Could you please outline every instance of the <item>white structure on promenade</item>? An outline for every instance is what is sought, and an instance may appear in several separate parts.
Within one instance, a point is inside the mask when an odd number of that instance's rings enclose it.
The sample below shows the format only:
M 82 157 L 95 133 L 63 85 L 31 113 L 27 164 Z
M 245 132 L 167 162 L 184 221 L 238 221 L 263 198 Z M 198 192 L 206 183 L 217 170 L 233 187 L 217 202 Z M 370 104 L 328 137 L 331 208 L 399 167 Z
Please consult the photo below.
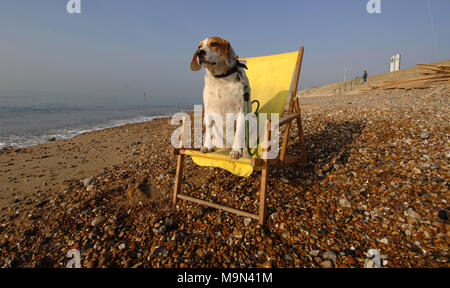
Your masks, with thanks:
M 400 62 L 401 58 L 400 54 L 397 54 L 390 58 L 390 72 L 399 71 L 400 69 Z

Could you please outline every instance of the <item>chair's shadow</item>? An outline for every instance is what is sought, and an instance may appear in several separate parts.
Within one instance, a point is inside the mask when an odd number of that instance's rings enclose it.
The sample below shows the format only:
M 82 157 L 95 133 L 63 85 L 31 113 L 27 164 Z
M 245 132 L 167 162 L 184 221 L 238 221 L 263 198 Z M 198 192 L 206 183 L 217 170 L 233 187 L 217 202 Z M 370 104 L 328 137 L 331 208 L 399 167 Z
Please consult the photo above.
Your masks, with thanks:
M 310 131 L 304 135 L 307 153 L 308 165 L 305 170 L 313 173 L 312 179 L 307 177 L 300 177 L 296 179 L 292 179 L 293 181 L 304 180 L 321 180 L 321 176 L 317 177 L 317 171 L 314 171 L 316 166 L 321 165 L 322 169 L 326 164 L 330 164 L 328 170 L 323 171 L 323 174 L 327 173 L 333 169 L 333 164 L 345 165 L 348 161 L 349 154 L 347 150 L 348 148 L 362 132 L 365 126 L 365 121 L 344 121 L 340 122 L 327 122 L 325 129 L 312 133 Z M 301 155 L 301 151 L 299 142 L 296 138 L 293 144 L 293 140 L 291 135 L 290 149 L 288 153 L 292 153 L 297 155 Z M 297 136 L 297 129 L 291 134 Z M 293 167 L 288 168 L 293 170 Z M 309 173 L 305 176 L 310 176 Z M 299 169 L 297 166 L 295 169 Z
M 288 180 L 293 186 L 302 186 L 304 190 L 308 190 L 318 183 L 322 181 L 327 174 L 332 173 L 335 168 L 334 164 L 342 165 L 346 165 L 349 157 L 348 147 L 353 144 L 355 140 L 362 132 L 365 126 L 365 121 L 344 121 L 340 122 L 329 122 L 325 124 L 325 128 L 318 131 L 307 131 L 304 136 L 307 154 L 308 164 L 307 166 L 290 165 L 284 168 L 275 170 L 273 179 L 279 179 L 282 177 Z M 301 147 L 298 138 L 298 132 L 296 128 L 291 134 L 291 138 L 288 144 L 287 155 L 301 155 Z M 277 199 L 280 205 L 286 204 L 291 200 L 287 198 Z M 269 209 L 268 213 L 272 213 Z
M 362 132 L 366 125 L 365 121 L 344 121 L 340 122 L 331 122 L 327 123 L 325 128 L 315 133 L 308 130 L 304 137 L 307 150 L 308 164 L 305 168 L 293 165 L 288 166 L 287 169 L 278 169 L 275 174 L 277 179 L 281 177 L 287 178 L 294 185 L 302 186 L 305 191 L 309 190 L 316 184 L 322 181 L 328 173 L 333 173 L 334 169 L 333 164 L 343 165 L 347 164 L 350 154 L 348 151 L 349 146 L 353 144 L 355 140 Z M 292 148 L 287 151 L 301 156 L 301 150 L 298 138 L 291 137 L 290 144 Z M 284 242 L 281 236 L 276 232 L 270 231 L 267 226 L 263 226 L 264 231 L 274 239 Z M 282 197 L 273 201 L 278 206 L 282 206 L 290 202 L 291 199 Z M 275 207 L 268 208 L 268 215 L 276 211 Z M 328 170 L 324 170 L 322 173 L 318 173 L 317 169 L 323 169 L 324 166 L 328 166 Z M 291 135 L 297 136 L 297 129 Z

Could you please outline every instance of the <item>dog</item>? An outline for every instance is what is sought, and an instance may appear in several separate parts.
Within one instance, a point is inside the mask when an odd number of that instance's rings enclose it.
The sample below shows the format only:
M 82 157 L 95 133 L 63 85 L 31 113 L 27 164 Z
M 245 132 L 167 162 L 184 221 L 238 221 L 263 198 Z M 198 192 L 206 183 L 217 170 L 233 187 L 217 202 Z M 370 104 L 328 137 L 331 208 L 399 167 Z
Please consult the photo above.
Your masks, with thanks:
M 251 95 L 250 85 L 244 69 L 245 65 L 238 62 L 238 57 L 235 53 L 231 45 L 228 41 L 218 37 L 210 37 L 201 41 L 193 56 L 190 66 L 192 71 L 198 71 L 205 67 L 206 73 L 203 94 L 203 98 L 205 110 L 205 127 L 206 125 L 205 139 L 200 152 L 207 153 L 215 151 L 216 147 L 220 148 L 223 143 L 224 135 L 230 135 L 225 132 L 226 115 L 230 113 L 244 116 L 245 111 L 244 96 L 244 86 L 247 86 L 249 95 Z M 245 122 L 242 117 L 237 120 L 234 136 L 232 139 L 225 139 L 225 146 L 232 149 L 229 155 L 232 159 L 238 159 L 243 156 L 248 157 L 244 144 L 245 137 L 244 133 L 245 129 Z M 215 118 L 212 122 L 210 115 L 220 115 L 222 120 L 222 125 Z M 212 139 L 212 130 L 214 130 L 214 138 Z

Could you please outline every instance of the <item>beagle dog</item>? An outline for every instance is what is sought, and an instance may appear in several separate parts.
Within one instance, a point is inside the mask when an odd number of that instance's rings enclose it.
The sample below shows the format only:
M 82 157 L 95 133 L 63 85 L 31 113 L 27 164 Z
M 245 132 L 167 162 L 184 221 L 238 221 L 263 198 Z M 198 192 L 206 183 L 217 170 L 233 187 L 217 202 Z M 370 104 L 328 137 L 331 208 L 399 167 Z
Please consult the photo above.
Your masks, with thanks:
M 203 98 L 205 110 L 205 123 L 206 129 L 204 142 L 201 151 L 203 153 L 213 152 L 216 148 L 231 148 L 230 157 L 234 159 L 238 159 L 242 156 L 248 156 L 244 148 L 245 144 L 244 97 L 244 86 L 247 85 L 250 96 L 250 85 L 244 69 L 245 65 L 238 62 L 238 57 L 228 41 L 218 37 L 211 37 L 202 40 L 194 54 L 190 67 L 192 71 L 197 71 L 204 67 L 206 71 Z M 231 123 L 227 119 L 227 114 L 234 117 L 231 133 L 229 133 L 229 127 L 225 127 L 225 123 Z M 222 120 L 212 117 L 219 115 Z M 233 137 L 223 137 L 226 135 L 233 135 Z M 236 120 L 236 128 L 234 128 L 234 120 Z

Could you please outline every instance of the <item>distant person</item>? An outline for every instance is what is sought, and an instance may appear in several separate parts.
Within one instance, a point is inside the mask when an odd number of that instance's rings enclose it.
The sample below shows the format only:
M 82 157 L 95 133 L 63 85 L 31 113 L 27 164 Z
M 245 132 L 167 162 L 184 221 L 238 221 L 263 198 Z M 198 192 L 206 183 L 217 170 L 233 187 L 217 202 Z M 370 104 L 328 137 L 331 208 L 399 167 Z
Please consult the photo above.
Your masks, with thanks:
M 368 78 L 368 74 L 367 71 L 364 71 L 364 73 L 362 77 L 364 81 L 364 83 L 366 83 Z

